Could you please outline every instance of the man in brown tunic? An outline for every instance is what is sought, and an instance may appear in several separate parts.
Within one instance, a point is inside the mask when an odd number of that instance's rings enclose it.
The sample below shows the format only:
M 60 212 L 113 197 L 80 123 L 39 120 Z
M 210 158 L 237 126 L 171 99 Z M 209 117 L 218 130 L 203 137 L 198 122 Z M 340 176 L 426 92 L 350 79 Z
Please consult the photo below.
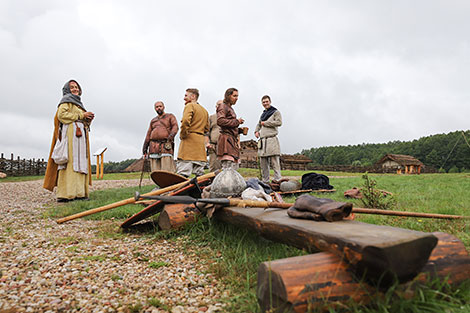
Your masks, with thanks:
M 237 118 L 233 107 L 236 103 L 238 99 L 238 90 L 234 88 L 229 88 L 225 93 L 223 102 L 217 109 L 217 124 L 220 128 L 220 134 L 217 145 L 217 156 L 222 164 L 222 168 L 227 168 L 231 167 L 237 169 L 240 151 L 238 136 L 243 131 L 238 126 L 244 123 L 244 118 Z
M 219 169 L 221 169 L 221 165 L 220 160 L 217 159 L 217 143 L 220 133 L 220 128 L 217 124 L 217 114 L 213 114 L 209 116 L 209 131 L 206 135 L 205 141 L 208 157 L 209 155 L 209 172 L 213 172 Z M 218 100 L 216 104 L 216 109 L 222 104 L 223 100 Z
M 174 154 L 174 138 L 178 131 L 177 120 L 173 114 L 164 112 L 165 107 L 163 101 L 157 101 L 154 106 L 158 116 L 152 119 L 149 126 L 143 146 L 143 153 L 144 157 L 149 157 L 150 161 L 151 171 L 162 170 L 173 172 L 176 170 L 173 154 Z
M 177 172 L 179 174 L 188 177 L 193 173 L 197 175 L 201 175 L 204 174 L 204 168 L 207 162 L 206 151 L 205 149 L 204 136 L 209 130 L 209 118 L 207 110 L 197 102 L 199 95 L 199 91 L 196 89 L 191 88 L 187 89 L 184 97 L 185 105 L 181 122 L 180 137 L 181 140 L 178 153 Z

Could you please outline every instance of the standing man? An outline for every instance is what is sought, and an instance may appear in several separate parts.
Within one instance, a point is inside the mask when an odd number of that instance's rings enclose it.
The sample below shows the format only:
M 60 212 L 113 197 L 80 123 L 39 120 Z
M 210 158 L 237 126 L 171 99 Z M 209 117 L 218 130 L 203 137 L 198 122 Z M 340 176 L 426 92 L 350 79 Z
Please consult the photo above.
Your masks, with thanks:
M 143 155 L 150 158 L 150 163 L 151 171 L 162 170 L 173 172 L 176 170 L 174 159 L 174 138 L 178 131 L 177 120 L 173 114 L 164 112 L 165 107 L 163 101 L 157 101 L 154 105 L 155 110 L 158 114 L 157 117 L 153 118 L 150 123 L 143 146 Z
M 258 142 L 258 155 L 260 159 L 260 163 L 262 175 L 262 181 L 269 184 L 270 166 L 270 162 L 274 171 L 274 176 L 273 180 L 279 181 L 281 179 L 280 166 L 280 144 L 277 137 L 278 133 L 278 129 L 276 129 L 282 125 L 282 119 L 281 114 L 275 107 L 271 105 L 271 100 L 268 95 L 264 95 L 261 100 L 264 110 L 255 129 L 255 137 L 260 139 Z
M 213 172 L 221 168 L 221 164 L 217 157 L 217 143 L 220 133 L 220 128 L 217 124 L 217 114 L 213 114 L 209 116 L 209 131 L 206 135 L 205 142 L 206 147 L 209 158 L 209 172 Z M 216 104 L 216 110 L 223 102 L 223 100 L 218 100 Z
M 177 173 L 186 177 L 188 177 L 193 173 L 199 176 L 204 174 L 204 168 L 207 162 L 205 147 L 205 135 L 209 130 L 209 120 L 207 110 L 197 102 L 199 95 L 198 89 L 190 88 L 187 89 L 184 97 L 185 105 L 181 122 L 180 137 L 181 140 L 178 153 Z
M 230 88 L 226 90 L 223 102 L 217 109 L 217 123 L 220 127 L 220 134 L 217 145 L 217 156 L 222 164 L 222 168 L 227 168 L 231 167 L 237 170 L 240 151 L 238 136 L 243 131 L 238 126 L 244 123 L 244 119 L 237 117 L 233 108 L 238 99 L 238 90 L 235 88 Z

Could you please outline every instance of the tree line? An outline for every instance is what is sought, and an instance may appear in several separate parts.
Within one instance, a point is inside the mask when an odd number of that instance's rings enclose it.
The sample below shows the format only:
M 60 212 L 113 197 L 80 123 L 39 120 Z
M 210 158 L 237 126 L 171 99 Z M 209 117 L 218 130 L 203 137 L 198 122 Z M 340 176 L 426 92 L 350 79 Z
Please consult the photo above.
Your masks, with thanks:
M 314 165 L 345 165 L 368 166 L 372 165 L 382 158 L 386 154 L 399 154 L 410 155 L 418 159 L 427 166 L 431 166 L 437 169 L 448 172 L 461 172 L 470 170 L 470 131 L 456 131 L 445 134 L 438 134 L 424 137 L 411 141 L 391 141 L 387 143 L 377 144 L 365 144 L 342 146 L 334 146 L 304 149 L 301 153 L 311 159 Z
M 113 173 L 122 172 L 129 166 L 137 160 L 138 159 L 126 159 L 126 160 L 118 162 L 112 162 L 114 161 L 106 162 L 103 165 L 104 169 L 103 172 L 106 173 Z M 92 165 L 92 172 L 96 172 L 96 165 Z

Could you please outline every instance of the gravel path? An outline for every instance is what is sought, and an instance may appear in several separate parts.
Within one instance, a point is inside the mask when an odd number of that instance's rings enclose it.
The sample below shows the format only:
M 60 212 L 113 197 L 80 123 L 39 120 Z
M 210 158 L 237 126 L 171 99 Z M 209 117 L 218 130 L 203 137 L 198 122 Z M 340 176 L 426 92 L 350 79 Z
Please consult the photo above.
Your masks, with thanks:
M 59 225 L 52 219 L 43 217 L 44 207 L 54 202 L 54 194 L 42 189 L 42 180 L 10 183 L 0 183 L 0 312 L 175 312 L 212 312 L 225 310 L 219 300 L 228 293 L 224 288 L 191 251 L 183 250 L 179 243 L 157 240 L 144 235 L 120 234 L 118 221 L 91 221 L 80 219 Z M 95 181 L 92 190 L 132 186 L 138 186 L 138 180 L 116 181 Z

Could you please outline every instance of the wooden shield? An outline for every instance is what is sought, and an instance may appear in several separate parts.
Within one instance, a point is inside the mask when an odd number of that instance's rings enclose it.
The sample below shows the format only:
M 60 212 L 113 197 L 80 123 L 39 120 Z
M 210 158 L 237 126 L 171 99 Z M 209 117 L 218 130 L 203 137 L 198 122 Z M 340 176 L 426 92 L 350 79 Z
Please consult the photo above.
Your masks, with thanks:
M 172 172 L 160 170 L 157 171 L 153 171 L 150 175 L 151 179 L 161 188 L 163 188 L 189 180 L 187 178 L 181 175 Z

